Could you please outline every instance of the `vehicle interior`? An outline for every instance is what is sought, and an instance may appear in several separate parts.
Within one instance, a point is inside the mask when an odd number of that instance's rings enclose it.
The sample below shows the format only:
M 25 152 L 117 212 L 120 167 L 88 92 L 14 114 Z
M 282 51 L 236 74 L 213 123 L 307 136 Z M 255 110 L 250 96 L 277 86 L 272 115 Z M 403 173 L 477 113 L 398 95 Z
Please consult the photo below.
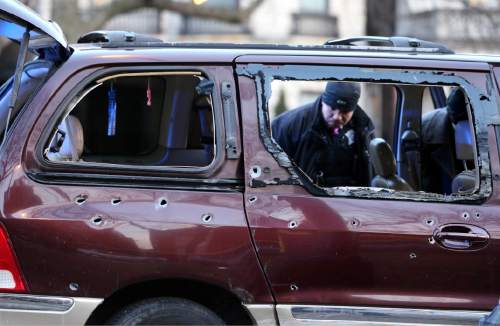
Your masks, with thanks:
M 199 167 L 208 166 L 214 159 L 215 148 L 214 123 L 212 105 L 212 93 L 213 83 L 198 73 L 153 72 L 151 73 L 124 73 L 102 78 L 91 85 L 78 100 L 76 105 L 67 109 L 66 113 L 60 117 L 59 122 L 45 150 L 45 155 L 48 160 L 55 162 L 104 163 L 109 164 L 151 166 L 178 166 Z
M 367 147 L 370 161 L 370 183 L 361 185 L 398 191 L 424 192 L 442 194 L 465 194 L 474 192 L 479 187 L 478 174 L 475 164 L 475 147 L 474 128 L 472 122 L 472 110 L 464 90 L 459 87 L 445 86 L 417 86 L 419 85 L 368 83 L 359 83 L 361 87 L 361 95 L 358 104 L 370 118 L 375 126 L 374 136 Z M 272 84 L 272 95 L 269 101 L 270 126 L 277 116 L 316 100 L 324 90 L 326 82 L 318 81 L 286 81 L 274 80 Z M 297 89 L 304 90 L 297 95 Z M 315 176 L 309 176 L 313 181 Z

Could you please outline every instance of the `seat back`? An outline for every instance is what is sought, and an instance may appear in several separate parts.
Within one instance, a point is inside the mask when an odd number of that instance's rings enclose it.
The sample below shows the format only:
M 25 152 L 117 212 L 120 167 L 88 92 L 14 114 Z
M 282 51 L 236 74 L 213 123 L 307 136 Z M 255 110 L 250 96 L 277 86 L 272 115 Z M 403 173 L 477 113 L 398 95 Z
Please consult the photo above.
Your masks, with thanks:
M 471 129 L 468 120 L 463 120 L 455 123 L 455 148 L 456 156 L 457 160 L 465 161 L 474 159 L 473 143 L 473 139 Z
M 455 123 L 455 146 L 456 158 L 465 162 L 474 159 L 473 140 L 472 134 L 469 122 L 468 120 L 463 120 Z M 466 193 L 471 192 L 475 189 L 476 183 L 476 169 L 472 170 L 467 170 L 463 171 L 454 177 L 452 181 L 452 193 Z
M 55 161 L 76 161 L 80 160 L 84 147 L 84 134 L 82 125 L 78 118 L 72 115 L 68 115 L 60 124 L 58 127 L 56 136 L 52 142 L 50 148 L 52 149 L 47 155 L 50 160 Z M 58 137 L 62 137 L 62 142 L 59 147 L 54 144 L 58 142 Z
M 407 182 L 396 174 L 396 162 L 392 150 L 385 140 L 381 138 L 375 138 L 370 142 L 369 149 L 371 159 L 375 172 L 375 176 L 371 182 L 371 186 L 392 189 L 402 191 L 411 191 L 413 190 Z

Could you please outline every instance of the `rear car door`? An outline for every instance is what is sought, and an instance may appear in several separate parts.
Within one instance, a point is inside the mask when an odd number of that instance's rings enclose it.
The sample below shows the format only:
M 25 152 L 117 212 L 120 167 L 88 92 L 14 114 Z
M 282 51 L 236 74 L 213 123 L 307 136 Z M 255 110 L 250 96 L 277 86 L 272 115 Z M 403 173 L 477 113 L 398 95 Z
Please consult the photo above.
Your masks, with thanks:
M 491 117 L 497 116 L 496 98 L 491 87 L 492 81 L 486 65 L 470 65 L 471 71 L 454 71 L 455 75 L 441 73 L 434 68 L 408 70 L 396 67 L 375 70 L 373 66 L 394 65 L 388 60 L 359 60 L 358 66 L 352 67 L 352 58 L 270 58 L 250 56 L 240 58 L 237 70 L 244 124 L 243 129 L 246 179 L 249 186 L 246 191 L 246 208 L 256 247 L 278 303 L 278 315 L 281 322 L 311 321 L 327 321 L 343 325 L 363 321 L 427 323 L 476 324 L 484 312 L 493 309 L 500 295 L 498 254 L 500 231 L 497 205 L 499 201 L 497 180 L 492 181 L 491 175 L 499 172 L 498 154 Z M 325 79 L 371 82 L 377 79 L 401 84 L 426 85 L 446 83 L 465 87 L 473 110 L 477 148 L 476 159 L 480 172 L 480 182 L 475 192 L 466 197 L 436 196 L 420 192 L 408 193 L 386 192 L 371 188 L 353 189 L 332 188 L 320 192 L 271 137 L 269 125 L 269 103 L 272 80 L 321 80 Z M 464 234 L 477 228 L 480 240 Z M 459 246 L 465 241 L 472 245 L 465 248 L 453 247 L 454 242 Z M 429 63 L 413 62 L 413 66 L 425 66 Z M 350 62 L 351 67 L 342 66 L 343 62 Z M 314 62 L 322 65 L 309 65 L 305 62 Z
M 271 303 L 272 299 L 252 245 L 244 212 L 241 181 L 237 175 L 241 146 L 238 134 L 238 120 L 235 112 L 225 121 L 220 88 L 230 89 L 225 101 L 234 109 L 234 80 L 232 68 L 214 65 L 174 67 L 170 65 L 146 66 L 125 61 L 121 67 L 101 65 L 86 69 L 78 68 L 80 61 L 76 61 L 57 71 L 18 118 L 3 147 L 2 218 L 18 260 L 27 293 L 13 294 L 5 300 L 18 300 L 14 310 L 0 309 L 1 317 L 15 324 L 26 323 L 26 310 L 49 299 L 70 298 L 74 305 L 59 311 L 48 305 L 32 318 L 43 314 L 45 324 L 69 323 L 84 324 L 97 306 L 115 294 L 125 293 L 124 300 L 135 299 L 126 290 L 145 286 L 154 292 L 161 288 L 160 283 L 174 280 L 186 290 L 191 287 L 186 283 L 206 284 L 234 291 L 239 303 Z M 226 139 L 231 140 L 231 158 L 226 151 Z M 232 124 L 232 134 L 226 135 L 224 125 Z M 116 121 L 108 112 L 115 109 Z

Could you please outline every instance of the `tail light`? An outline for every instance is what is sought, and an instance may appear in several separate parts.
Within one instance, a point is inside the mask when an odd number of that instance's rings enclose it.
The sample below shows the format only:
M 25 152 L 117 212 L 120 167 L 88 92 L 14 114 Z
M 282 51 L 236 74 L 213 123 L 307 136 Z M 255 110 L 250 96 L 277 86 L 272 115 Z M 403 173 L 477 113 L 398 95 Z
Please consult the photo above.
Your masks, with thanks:
M 20 271 L 6 232 L 1 226 L 0 229 L 0 292 L 25 292 L 26 290 Z

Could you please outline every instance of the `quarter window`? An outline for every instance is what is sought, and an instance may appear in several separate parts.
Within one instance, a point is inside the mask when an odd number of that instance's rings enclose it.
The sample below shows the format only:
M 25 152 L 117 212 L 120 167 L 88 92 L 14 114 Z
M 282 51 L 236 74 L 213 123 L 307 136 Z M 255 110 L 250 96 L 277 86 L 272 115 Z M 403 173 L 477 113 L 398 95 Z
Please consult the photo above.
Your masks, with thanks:
M 210 165 L 215 155 L 215 133 L 212 94 L 213 83 L 199 72 L 153 72 L 137 73 L 119 73 L 104 77 L 91 84 L 85 93 L 76 100 L 76 104 L 66 110 L 45 147 L 44 154 L 49 161 L 61 163 L 73 162 L 119 165 L 170 167 L 204 167 Z

